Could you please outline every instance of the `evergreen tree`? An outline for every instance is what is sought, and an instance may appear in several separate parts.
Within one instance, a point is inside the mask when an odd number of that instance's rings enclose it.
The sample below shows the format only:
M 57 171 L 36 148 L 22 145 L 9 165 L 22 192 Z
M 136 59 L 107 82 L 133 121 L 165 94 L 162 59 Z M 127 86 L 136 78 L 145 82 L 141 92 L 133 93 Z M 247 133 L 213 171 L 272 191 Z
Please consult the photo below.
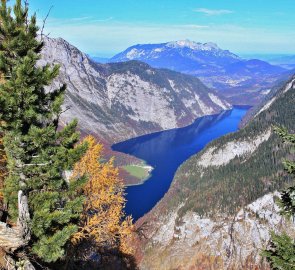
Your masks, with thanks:
M 271 241 L 270 248 L 262 253 L 267 259 L 270 263 L 272 269 L 279 270 L 295 270 L 295 239 L 292 239 L 291 237 L 284 233 L 281 235 L 276 235 L 273 231 Z M 280 201 L 281 213 L 289 218 L 294 219 L 295 215 L 295 186 L 293 186 L 282 192 Z M 286 129 L 282 128 L 275 128 L 276 132 L 282 137 L 285 142 L 291 144 L 294 148 L 295 142 L 295 134 L 290 134 Z M 283 162 L 286 169 L 290 174 L 295 175 L 295 162 L 288 160 Z
M 53 91 L 46 91 L 45 87 L 50 85 L 59 72 L 59 65 L 38 67 L 37 62 L 40 58 L 40 52 L 43 46 L 43 42 L 38 40 L 37 33 L 36 16 L 28 17 L 28 5 L 22 5 L 21 0 L 17 0 L 13 8 L 7 7 L 7 0 L 1 0 L 0 15 L 0 71 L 3 75 L 3 79 L 0 84 L 0 120 L 3 124 L 0 131 L 4 133 L 4 147 L 7 160 L 8 175 L 5 180 L 4 195 L 8 206 L 11 219 L 17 221 L 25 241 L 25 251 L 35 254 L 44 262 L 53 262 L 61 258 L 65 253 L 65 248 L 72 234 L 77 231 L 77 223 L 83 208 L 83 197 L 77 194 L 76 188 L 84 182 L 83 176 L 70 184 L 63 175 L 66 170 L 71 169 L 75 162 L 77 162 L 86 150 L 85 144 L 74 147 L 80 138 L 76 130 L 77 121 L 71 122 L 62 129 L 58 129 L 59 119 L 62 112 L 61 106 L 64 99 L 65 85 Z

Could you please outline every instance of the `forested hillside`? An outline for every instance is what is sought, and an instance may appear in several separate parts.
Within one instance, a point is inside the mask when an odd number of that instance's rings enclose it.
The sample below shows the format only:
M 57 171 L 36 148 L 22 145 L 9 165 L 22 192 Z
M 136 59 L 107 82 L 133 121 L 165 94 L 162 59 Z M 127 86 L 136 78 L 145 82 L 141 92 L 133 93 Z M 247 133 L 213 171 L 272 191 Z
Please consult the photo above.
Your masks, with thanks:
M 224 137 L 210 144 L 207 149 L 185 163 L 178 172 L 176 179 L 180 179 L 184 183 L 187 190 L 195 190 L 189 196 L 188 202 L 182 209 L 183 213 L 190 210 L 203 214 L 218 210 L 232 214 L 236 212 L 241 206 L 246 205 L 265 194 L 285 187 L 290 184 L 290 177 L 283 170 L 282 160 L 288 156 L 291 149 L 282 143 L 279 137 L 272 133 L 260 143 L 253 144 L 252 148 L 243 150 L 244 145 L 238 142 L 254 142 L 256 138 L 261 137 L 269 132 L 273 125 L 283 126 L 294 133 L 295 125 L 294 121 L 295 109 L 295 92 L 293 88 L 286 93 L 282 93 L 282 97 L 277 99 L 270 108 L 260 113 L 243 129 L 236 133 Z M 237 142 L 235 146 L 240 148 L 241 154 L 232 155 L 232 158 L 226 163 L 226 149 L 233 149 L 227 146 L 231 142 Z M 212 157 L 206 165 L 204 161 L 208 148 L 213 150 Z M 220 166 L 214 166 L 214 161 L 220 153 L 222 150 Z M 202 171 L 202 176 L 196 182 L 196 176 Z M 186 198 L 188 194 L 183 194 Z M 182 194 L 181 190 L 178 194 Z
M 266 245 L 269 238 L 269 229 L 282 230 L 287 229 L 294 233 L 294 227 L 278 215 L 278 209 L 274 202 L 274 197 L 279 196 L 274 192 L 294 184 L 292 178 L 283 169 L 282 161 L 286 158 L 295 158 L 289 145 L 282 142 L 278 135 L 274 134 L 272 128 L 274 124 L 286 127 L 291 133 L 295 131 L 295 100 L 294 77 L 277 92 L 275 97 L 271 96 L 257 115 L 248 125 L 236 133 L 230 134 L 209 144 L 204 150 L 191 158 L 180 167 L 176 174 L 170 190 L 159 204 L 148 215 L 138 222 L 138 227 L 145 231 L 145 237 L 149 240 L 142 240 L 145 244 L 143 265 L 149 269 L 172 269 L 178 265 L 185 265 L 186 269 L 203 260 L 205 264 L 213 269 L 253 269 L 249 265 L 256 266 L 260 269 L 266 269 L 260 258 L 260 248 Z M 166 267 L 161 268 L 153 256 L 157 253 Z M 176 255 L 176 249 L 182 254 L 183 258 L 175 259 L 169 262 L 169 258 Z

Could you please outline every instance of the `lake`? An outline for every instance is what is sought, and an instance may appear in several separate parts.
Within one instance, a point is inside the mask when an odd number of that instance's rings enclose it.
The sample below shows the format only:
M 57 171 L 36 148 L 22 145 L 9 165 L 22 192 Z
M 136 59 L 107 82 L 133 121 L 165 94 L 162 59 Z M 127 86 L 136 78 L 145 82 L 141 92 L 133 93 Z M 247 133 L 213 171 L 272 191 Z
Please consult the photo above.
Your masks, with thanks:
M 129 154 L 141 159 L 154 168 L 149 179 L 140 185 L 132 186 L 127 187 L 126 191 L 127 195 L 126 214 L 130 215 L 136 220 L 152 209 L 168 190 L 175 174 L 178 168 L 182 163 L 201 150 L 211 141 L 224 135 L 237 130 L 242 117 L 246 114 L 248 108 L 234 107 L 232 110 L 223 112 L 217 115 L 201 117 L 196 120 L 192 125 L 185 127 L 151 134 L 142 136 L 118 143 L 112 146 L 112 150 Z

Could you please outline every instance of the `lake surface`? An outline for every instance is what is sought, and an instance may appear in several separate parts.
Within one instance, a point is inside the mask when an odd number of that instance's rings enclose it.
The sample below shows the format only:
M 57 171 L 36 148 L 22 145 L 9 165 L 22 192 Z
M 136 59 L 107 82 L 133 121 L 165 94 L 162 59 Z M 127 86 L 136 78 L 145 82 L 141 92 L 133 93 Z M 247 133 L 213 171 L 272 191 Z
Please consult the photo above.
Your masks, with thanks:
M 218 115 L 206 116 L 198 119 L 191 125 L 184 128 L 175 129 L 146 135 L 135 138 L 113 145 L 113 150 L 132 155 L 145 161 L 154 168 L 149 179 L 141 185 L 127 187 L 127 196 L 126 213 L 132 215 L 135 221 L 136 220 L 152 209 L 168 190 L 175 174 L 179 166 L 190 157 L 200 151 L 211 141 L 228 133 L 236 131 L 241 120 L 249 108 L 242 108 L 236 107 L 233 109 L 222 113 Z

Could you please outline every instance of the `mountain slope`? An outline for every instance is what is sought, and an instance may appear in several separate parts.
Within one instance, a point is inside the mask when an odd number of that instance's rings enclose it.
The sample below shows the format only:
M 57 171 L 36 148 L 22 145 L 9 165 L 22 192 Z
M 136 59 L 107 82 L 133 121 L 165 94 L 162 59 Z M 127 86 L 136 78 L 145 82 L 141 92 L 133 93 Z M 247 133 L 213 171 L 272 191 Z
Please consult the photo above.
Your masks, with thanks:
M 59 79 L 55 83 L 65 82 L 68 86 L 66 95 L 65 106 L 70 108 L 62 115 L 62 121 L 67 122 L 74 117 L 78 118 L 80 129 L 85 133 L 93 133 L 104 140 L 111 143 L 148 133 L 187 125 L 191 123 L 198 117 L 209 114 L 214 114 L 230 108 L 229 104 L 220 98 L 217 94 L 206 87 L 196 78 L 167 70 L 157 70 L 141 62 L 133 61 L 124 63 L 102 64 L 97 64 L 93 62 L 83 53 L 62 39 L 45 39 L 46 46 L 42 53 L 44 58 L 40 61 L 41 66 L 45 61 L 57 63 L 61 66 Z
M 275 66 L 263 61 L 253 59 L 251 60 L 245 60 L 227 50 L 223 50 L 213 43 L 207 43 L 203 44 L 186 40 L 184 41 L 178 41 L 159 44 L 148 44 L 136 45 L 126 49 L 125 51 L 116 55 L 109 60 L 112 62 L 119 62 L 131 60 L 138 60 L 147 63 L 156 68 L 166 68 L 188 74 L 196 76 L 202 80 L 206 85 L 224 93 L 234 104 L 256 104 L 264 96 L 264 92 L 260 92 L 271 86 L 278 76 L 286 70 L 281 67 Z
M 284 145 L 279 137 L 273 133 L 271 128 L 273 124 L 286 126 L 291 132 L 295 132 L 295 76 L 277 91 L 275 96 L 270 96 L 256 115 L 244 128 L 237 132 L 226 136 L 211 143 L 201 152 L 191 158 L 180 167 L 167 194 L 149 214 L 137 222 L 138 229 L 142 234 L 141 244 L 143 245 L 142 253 L 137 255 L 140 260 L 141 269 L 268 269 L 267 265 L 261 260 L 260 253 L 261 249 L 266 246 L 270 238 L 269 230 L 286 231 L 295 237 L 295 226 L 278 214 L 279 209 L 275 202 L 278 195 L 277 191 L 295 183 L 283 170 L 282 161 L 285 157 L 294 158 L 288 145 Z

